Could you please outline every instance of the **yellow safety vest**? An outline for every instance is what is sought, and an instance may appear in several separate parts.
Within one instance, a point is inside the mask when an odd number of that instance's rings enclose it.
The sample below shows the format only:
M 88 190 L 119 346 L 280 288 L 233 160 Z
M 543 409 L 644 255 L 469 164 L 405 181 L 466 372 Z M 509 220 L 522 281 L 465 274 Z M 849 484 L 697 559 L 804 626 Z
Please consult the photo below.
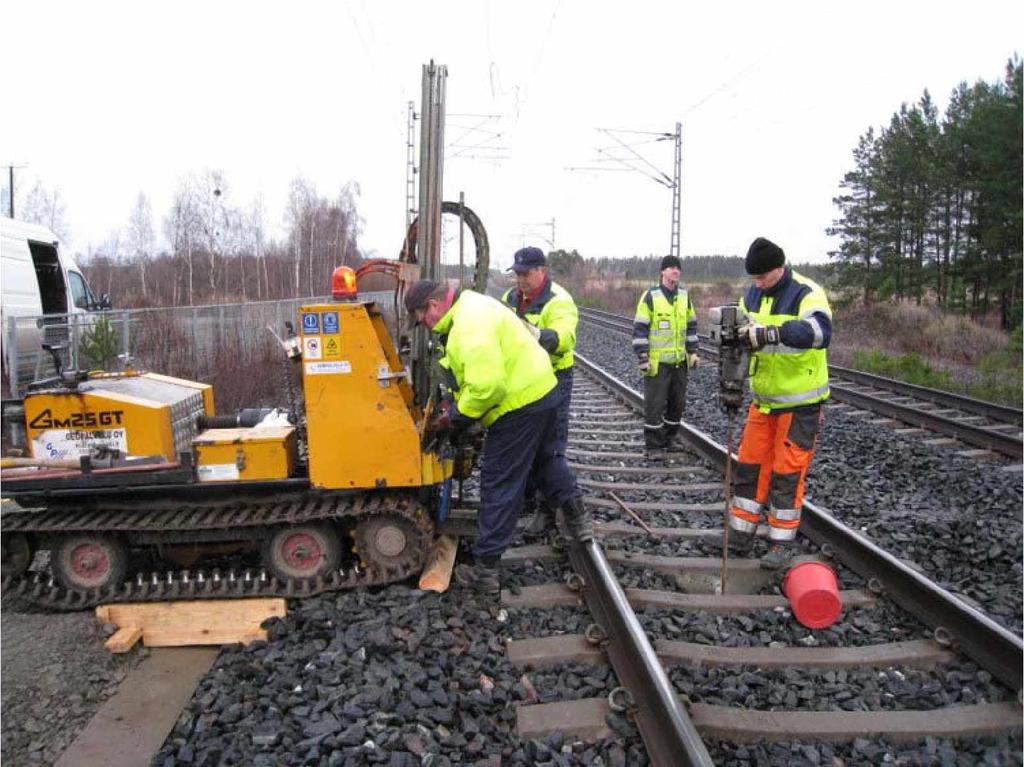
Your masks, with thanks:
M 751 388 L 755 405 L 764 413 L 822 402 L 830 396 L 826 348 L 801 349 L 779 344 L 765 346 L 754 354 L 751 363 Z M 831 312 L 825 292 L 818 284 L 789 269 L 790 279 L 775 296 L 767 296 L 754 286 L 749 289 L 743 299 L 743 305 L 751 320 L 766 326 L 773 325 L 780 326 L 791 320 L 805 320 L 815 313 L 821 313 L 831 319 Z
M 520 314 L 518 309 L 520 297 L 519 288 L 510 288 L 503 296 L 503 301 L 521 317 L 531 324 L 543 330 L 548 328 L 558 334 L 558 345 L 554 352 L 550 353 L 551 366 L 556 372 L 570 368 L 574 365 L 573 351 L 576 344 L 576 333 L 578 322 L 578 312 L 574 300 L 566 290 L 549 279 L 545 288 Z
M 458 386 L 456 401 L 459 411 L 469 417 L 481 420 L 488 427 L 503 415 L 539 400 L 555 388 L 557 382 L 547 354 L 518 318 L 496 299 L 465 289 L 433 328 L 433 332 L 447 336 L 444 355 L 440 361 L 453 375 Z
M 640 297 L 634 319 L 635 327 L 646 327 L 648 331 L 646 337 L 636 336 L 633 341 L 634 351 L 649 353 L 650 367 L 647 375 L 656 376 L 660 363 L 673 364 L 683 363 L 688 352 L 696 352 L 698 342 L 696 313 L 689 300 L 687 291 L 680 285 L 677 289 L 675 301 L 670 303 L 659 285 L 645 291 Z

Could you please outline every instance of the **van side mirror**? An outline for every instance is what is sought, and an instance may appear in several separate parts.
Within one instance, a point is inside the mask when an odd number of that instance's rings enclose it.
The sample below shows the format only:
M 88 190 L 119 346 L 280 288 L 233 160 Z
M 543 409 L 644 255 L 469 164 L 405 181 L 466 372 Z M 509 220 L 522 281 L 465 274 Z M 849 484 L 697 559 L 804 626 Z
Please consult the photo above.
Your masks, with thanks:
M 108 310 L 112 309 L 112 303 L 109 294 L 103 293 L 97 302 L 96 300 L 93 305 L 93 310 Z

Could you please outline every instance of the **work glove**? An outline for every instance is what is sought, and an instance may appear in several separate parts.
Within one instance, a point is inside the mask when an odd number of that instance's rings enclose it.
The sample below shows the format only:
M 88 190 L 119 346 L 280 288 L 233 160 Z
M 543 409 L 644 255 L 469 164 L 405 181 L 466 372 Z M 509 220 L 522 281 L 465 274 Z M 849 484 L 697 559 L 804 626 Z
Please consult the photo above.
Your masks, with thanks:
M 539 341 L 541 337 L 541 330 L 536 326 L 530 323 L 526 319 L 521 319 L 521 321 L 525 327 L 529 330 L 534 339 Z
M 453 431 L 452 413 L 455 408 L 454 403 L 450 400 L 446 400 L 441 401 L 434 412 L 429 418 L 424 431 L 425 438 L 427 443 L 437 442 L 448 436 Z
M 699 356 L 695 353 L 690 353 L 686 355 L 687 365 L 689 369 L 694 369 L 698 367 L 699 361 Z
M 425 429 L 426 440 L 428 444 L 438 442 L 446 438 L 454 442 L 459 438 L 476 423 L 475 419 L 470 418 L 461 413 L 453 401 L 449 399 L 444 399 L 439 404 L 436 411 L 430 418 Z
M 538 341 L 541 347 L 550 354 L 552 354 L 557 350 L 559 342 L 559 337 L 556 331 L 549 329 L 544 329 L 539 332 Z
M 750 322 L 740 327 L 738 333 L 740 339 L 748 345 L 750 349 L 756 350 L 763 347 L 768 344 L 778 344 L 780 341 L 780 330 L 779 326 L 764 326 L 754 322 Z
M 650 364 L 649 355 L 646 353 L 642 353 L 638 355 L 638 364 L 639 370 L 642 374 L 647 375 L 650 370 Z

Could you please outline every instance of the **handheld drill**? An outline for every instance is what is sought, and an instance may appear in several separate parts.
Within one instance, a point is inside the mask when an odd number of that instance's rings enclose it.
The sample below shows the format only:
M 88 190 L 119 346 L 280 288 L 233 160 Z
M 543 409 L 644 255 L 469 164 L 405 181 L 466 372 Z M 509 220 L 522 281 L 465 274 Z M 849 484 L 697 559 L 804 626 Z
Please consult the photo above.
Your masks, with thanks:
M 709 318 L 711 339 L 719 348 L 719 400 L 723 409 L 734 412 L 742 406 L 744 393 L 745 381 L 749 375 L 750 357 L 750 349 L 740 336 L 739 329 L 748 322 L 746 314 L 741 306 L 732 304 L 711 308 Z
M 723 528 L 722 561 L 720 575 L 720 593 L 726 593 L 728 572 L 727 568 L 730 508 L 733 491 L 732 456 L 732 434 L 736 413 L 743 404 L 745 381 L 749 375 L 750 349 L 740 334 L 740 329 L 749 321 L 741 305 L 730 304 L 710 309 L 709 318 L 711 340 L 717 344 L 719 355 L 719 402 L 727 414 L 725 477 L 724 481 L 725 501 Z

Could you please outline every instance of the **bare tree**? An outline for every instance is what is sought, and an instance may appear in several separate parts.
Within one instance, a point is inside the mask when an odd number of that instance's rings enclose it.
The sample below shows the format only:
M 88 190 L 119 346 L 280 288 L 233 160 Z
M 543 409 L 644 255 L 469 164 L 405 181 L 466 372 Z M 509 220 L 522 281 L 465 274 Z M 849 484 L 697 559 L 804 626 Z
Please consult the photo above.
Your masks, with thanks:
M 313 225 L 313 211 L 316 204 L 317 196 L 315 188 L 311 182 L 301 177 L 296 177 L 291 183 L 285 217 L 290 229 L 290 240 L 295 252 L 293 296 L 300 296 L 300 280 L 303 248 L 306 252 L 307 258 L 311 258 Z
M 187 287 L 188 305 L 194 305 L 194 269 L 193 250 L 201 230 L 201 212 L 197 202 L 192 177 L 182 177 L 172 203 L 171 210 L 165 220 L 165 232 L 172 245 L 175 256 L 179 257 L 184 254 L 187 270 Z
M 133 209 L 130 215 L 127 230 L 127 243 L 132 261 L 138 267 L 141 292 L 143 299 L 147 297 L 146 269 L 147 262 L 152 255 L 155 238 L 151 205 L 145 194 L 140 191 Z
M 264 200 L 262 194 L 258 194 L 254 199 L 250 209 L 247 224 L 248 238 L 251 250 L 255 260 L 256 282 L 256 294 L 258 300 L 262 300 L 264 292 L 261 286 L 265 282 L 267 297 L 270 289 L 265 256 L 265 241 Z
M 51 192 L 41 181 L 37 181 L 28 194 L 18 213 L 19 218 L 29 222 L 44 225 L 59 236 L 60 240 L 68 240 L 68 227 L 65 219 L 66 207 L 59 189 L 55 187 Z

